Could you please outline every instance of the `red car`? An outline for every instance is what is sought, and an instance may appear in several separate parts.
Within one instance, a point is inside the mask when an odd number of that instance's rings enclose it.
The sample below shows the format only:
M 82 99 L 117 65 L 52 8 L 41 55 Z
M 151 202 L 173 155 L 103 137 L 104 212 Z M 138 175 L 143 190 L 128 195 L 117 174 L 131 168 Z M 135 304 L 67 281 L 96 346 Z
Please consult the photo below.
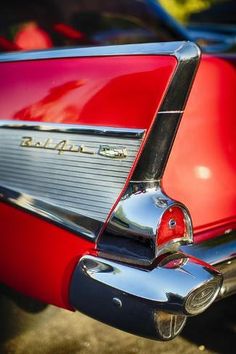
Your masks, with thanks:
M 0 38 L 0 45 L 3 52 L 0 56 L 0 263 L 0 282 L 36 299 L 71 310 L 78 310 L 101 321 L 126 331 L 153 339 L 168 340 L 179 334 L 188 317 L 201 313 L 214 301 L 234 293 L 236 289 L 235 261 L 236 253 L 236 131 L 235 126 L 236 54 L 202 55 L 196 45 L 184 39 L 184 30 L 164 19 L 162 36 L 159 40 L 150 16 L 159 8 L 153 1 L 134 2 L 145 20 L 140 24 L 134 14 L 131 19 L 123 1 L 122 15 L 118 13 L 113 2 L 94 1 L 89 3 L 81 1 L 60 2 L 51 24 L 43 12 L 33 2 L 22 8 L 26 17 L 16 11 L 11 12 L 7 6 L 20 6 L 14 1 L 10 1 L 4 6 L 5 25 Z M 143 41 L 151 43 L 101 46 L 103 42 L 122 42 Z M 118 25 L 123 18 L 126 25 L 124 32 L 118 30 Z M 60 5 L 65 11 L 59 16 Z M 112 31 L 108 30 L 110 23 L 114 24 Z M 41 18 L 32 18 L 40 13 Z M 73 44 L 81 47 L 67 47 Z

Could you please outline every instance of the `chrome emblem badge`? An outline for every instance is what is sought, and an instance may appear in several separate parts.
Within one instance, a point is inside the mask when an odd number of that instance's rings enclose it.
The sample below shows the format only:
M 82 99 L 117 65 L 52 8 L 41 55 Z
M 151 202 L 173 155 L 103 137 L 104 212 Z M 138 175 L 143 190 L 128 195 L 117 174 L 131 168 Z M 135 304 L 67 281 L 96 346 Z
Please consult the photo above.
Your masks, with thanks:
M 42 141 L 37 140 L 32 137 L 24 136 L 20 142 L 20 146 L 26 148 L 34 148 L 48 150 L 53 150 L 57 151 L 59 155 L 63 154 L 65 152 L 78 153 L 94 155 L 100 155 L 108 158 L 119 159 L 123 159 L 127 157 L 128 153 L 126 147 L 117 147 L 109 145 L 99 145 L 98 149 L 92 149 L 83 145 L 78 145 L 72 144 L 67 140 L 61 140 L 58 142 L 54 142 L 52 138 L 48 138 Z
M 127 149 L 123 147 L 117 147 L 117 148 L 112 146 L 106 145 L 100 145 L 100 147 L 98 153 L 103 156 L 111 158 L 118 158 L 122 159 L 127 157 Z

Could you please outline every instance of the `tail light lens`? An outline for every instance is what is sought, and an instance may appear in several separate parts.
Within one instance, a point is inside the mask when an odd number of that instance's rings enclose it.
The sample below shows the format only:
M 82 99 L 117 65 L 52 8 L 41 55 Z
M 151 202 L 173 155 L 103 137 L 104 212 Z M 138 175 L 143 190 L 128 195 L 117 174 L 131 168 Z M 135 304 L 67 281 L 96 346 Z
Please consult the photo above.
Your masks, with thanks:
M 191 221 L 187 211 L 180 206 L 174 205 L 167 209 L 164 213 L 161 219 L 157 232 L 157 236 L 156 240 L 157 246 L 161 246 L 175 240 L 188 241 L 192 240 L 192 232 Z

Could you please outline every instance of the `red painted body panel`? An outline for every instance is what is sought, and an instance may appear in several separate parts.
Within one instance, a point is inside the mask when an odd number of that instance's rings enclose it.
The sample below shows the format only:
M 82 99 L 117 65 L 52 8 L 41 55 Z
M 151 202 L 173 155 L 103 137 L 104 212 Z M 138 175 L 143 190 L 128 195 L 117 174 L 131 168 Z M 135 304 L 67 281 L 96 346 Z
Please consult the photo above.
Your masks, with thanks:
M 0 119 L 14 119 L 60 123 L 84 124 L 136 128 L 149 128 L 163 95 L 168 81 L 171 77 L 176 64 L 176 59 L 172 57 L 141 56 L 137 57 L 115 57 L 109 57 L 70 59 L 32 61 L 11 63 L 1 63 L 0 68 L 1 72 L 0 83 L 3 88 L 0 98 Z
M 54 304 L 61 307 L 70 308 L 68 300 L 68 293 L 70 280 L 72 272 L 78 261 L 81 256 L 88 253 L 94 253 L 94 243 L 85 240 L 75 235 L 41 219 L 9 205 L 1 203 L 0 214 L 0 228 L 1 232 L 0 237 L 0 281 L 27 295 L 37 298 L 44 302 Z
M 0 98 L 0 119 L 17 119 L 33 121 L 114 126 L 136 128 L 148 128 L 152 122 L 176 65 L 176 60 L 171 57 L 115 57 L 49 60 L 0 64 L 0 82 L 3 89 Z M 72 272 L 80 257 L 84 254 L 94 252 L 95 244 L 87 241 L 24 211 L 0 202 L 0 281 L 26 294 L 61 307 L 69 308 L 68 295 L 69 284 Z
M 236 222 L 236 122 L 236 106 L 235 102 L 236 84 L 236 58 L 219 57 L 203 56 L 199 69 L 197 73 L 173 148 L 166 169 L 163 180 L 164 190 L 173 198 L 180 200 L 189 208 L 193 221 L 196 236 L 202 239 L 211 237 L 234 226 Z M 209 231 L 213 229 L 214 233 Z
M 0 119 L 19 119 L 23 120 L 79 124 L 104 125 L 118 127 L 141 128 L 149 128 L 162 99 L 166 88 L 175 68 L 176 62 L 173 57 L 113 57 L 51 60 L 0 64 L 0 82 L 3 89 L 0 98 Z M 235 124 L 236 108 L 234 99 L 236 90 L 235 62 L 205 56 L 202 60 L 168 164 L 163 180 L 164 189 L 170 196 L 184 203 L 190 209 L 196 232 L 205 232 L 204 237 L 213 237 L 216 233 L 209 233 L 209 228 L 216 230 L 219 225 L 221 231 L 235 222 L 236 208 L 235 181 L 235 153 L 236 135 Z M 76 236 L 35 216 L 2 203 L 0 203 L 0 280 L 20 291 L 49 303 L 68 308 L 68 288 L 72 271 L 79 258 L 85 253 L 94 251 L 94 244 Z

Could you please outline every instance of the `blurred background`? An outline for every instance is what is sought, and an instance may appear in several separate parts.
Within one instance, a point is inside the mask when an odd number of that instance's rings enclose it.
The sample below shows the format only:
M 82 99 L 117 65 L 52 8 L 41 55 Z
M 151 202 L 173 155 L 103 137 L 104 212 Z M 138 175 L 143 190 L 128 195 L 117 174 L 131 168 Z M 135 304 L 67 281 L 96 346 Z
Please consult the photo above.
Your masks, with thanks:
M 236 20 L 235 16 L 236 6 L 236 2 L 233 0 L 160 0 L 159 3 L 173 16 L 182 23 L 186 24 L 190 21 L 216 23 L 235 24 Z
M 102 45 L 132 43 L 153 42 L 183 40 L 191 40 L 197 42 L 205 52 L 222 52 L 235 51 L 236 35 L 236 2 L 232 0 L 117 0 L 38 0 L 31 1 L 26 0 L 9 0 L 0 2 L 0 52 L 37 49 L 48 49 L 54 47 L 70 47 L 88 45 Z

